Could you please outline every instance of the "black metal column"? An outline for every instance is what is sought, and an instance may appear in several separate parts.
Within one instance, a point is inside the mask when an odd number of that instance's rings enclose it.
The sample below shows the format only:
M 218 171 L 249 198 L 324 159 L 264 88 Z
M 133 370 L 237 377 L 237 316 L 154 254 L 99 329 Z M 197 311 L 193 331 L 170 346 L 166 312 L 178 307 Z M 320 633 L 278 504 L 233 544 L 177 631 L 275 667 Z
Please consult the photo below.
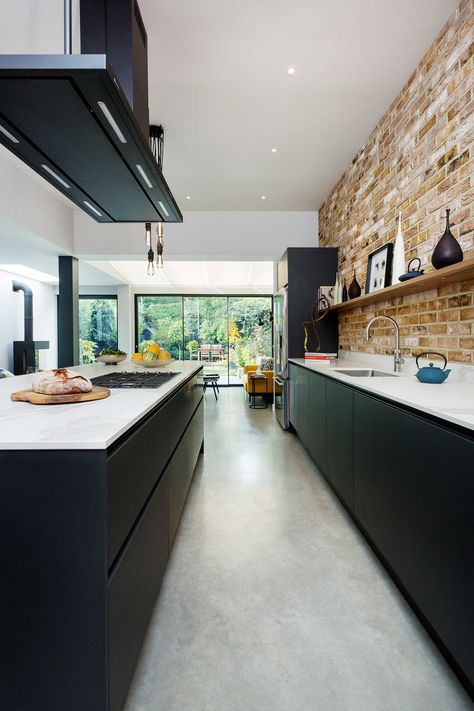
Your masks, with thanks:
M 75 257 L 59 256 L 59 286 L 58 309 L 58 367 L 67 367 L 79 364 L 79 292 L 78 269 L 78 261 Z

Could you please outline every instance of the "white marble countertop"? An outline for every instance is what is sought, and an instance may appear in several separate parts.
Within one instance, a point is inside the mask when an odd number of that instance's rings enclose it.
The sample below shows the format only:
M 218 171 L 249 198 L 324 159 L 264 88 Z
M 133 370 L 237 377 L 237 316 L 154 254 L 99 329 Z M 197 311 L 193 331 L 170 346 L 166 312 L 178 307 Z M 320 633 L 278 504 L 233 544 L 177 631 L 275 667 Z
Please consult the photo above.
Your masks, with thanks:
M 109 397 L 101 400 L 70 404 L 54 405 L 36 405 L 20 402 L 11 402 L 10 393 L 29 388 L 35 375 L 27 375 L 0 379 L 0 450 L 79 449 L 105 449 L 145 415 L 201 368 L 201 364 L 176 361 L 167 366 L 159 367 L 158 371 L 170 371 L 179 373 L 169 382 L 155 389 L 111 389 Z M 100 363 L 82 366 L 74 366 L 74 370 L 82 373 L 90 378 L 115 371 L 142 372 L 147 369 L 130 362 L 124 362 L 116 366 L 107 366 Z
M 355 370 L 359 368 L 372 368 L 390 373 L 390 369 L 376 365 L 368 359 L 359 361 L 339 358 L 330 364 L 300 359 L 288 359 L 293 363 L 323 374 L 363 391 L 384 397 L 393 401 L 455 424 L 470 430 L 474 430 L 474 384 L 457 380 L 450 381 L 449 377 L 443 384 L 432 384 L 420 383 L 412 373 L 393 374 L 397 377 L 356 377 L 336 372 L 339 368 Z

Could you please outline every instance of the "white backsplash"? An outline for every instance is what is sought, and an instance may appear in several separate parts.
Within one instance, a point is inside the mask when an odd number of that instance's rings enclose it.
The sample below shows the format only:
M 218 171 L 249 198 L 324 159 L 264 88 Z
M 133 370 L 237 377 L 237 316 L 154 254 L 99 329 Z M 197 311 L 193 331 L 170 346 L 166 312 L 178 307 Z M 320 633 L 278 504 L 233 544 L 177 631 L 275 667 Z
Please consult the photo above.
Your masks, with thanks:
M 346 351 L 340 350 L 339 355 L 338 362 L 345 361 L 349 361 L 354 364 L 359 362 L 365 365 L 372 364 L 374 368 L 378 367 L 393 370 L 393 356 L 372 354 L 362 352 Z M 448 380 L 465 382 L 474 384 L 474 366 L 458 363 L 448 362 L 447 368 L 452 370 Z M 417 370 L 415 358 L 405 358 L 405 362 L 402 368 L 401 374 L 408 377 L 416 375 Z M 420 362 L 420 366 L 427 366 L 429 362 L 429 358 L 423 358 Z M 434 360 L 435 365 L 439 363 L 442 367 L 442 361 L 438 359 Z

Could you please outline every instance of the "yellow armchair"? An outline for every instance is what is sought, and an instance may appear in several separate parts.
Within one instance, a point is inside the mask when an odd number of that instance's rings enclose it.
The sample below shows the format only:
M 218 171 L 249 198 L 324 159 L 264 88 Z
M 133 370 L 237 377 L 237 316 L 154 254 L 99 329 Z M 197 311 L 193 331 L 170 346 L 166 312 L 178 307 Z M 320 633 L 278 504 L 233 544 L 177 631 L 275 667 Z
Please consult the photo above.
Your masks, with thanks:
M 266 376 L 267 380 L 260 379 L 256 379 L 255 382 L 250 385 L 249 380 L 249 374 L 255 372 L 258 368 L 257 364 L 244 365 L 242 380 L 245 391 L 249 394 L 250 390 L 258 394 L 263 394 L 268 393 L 269 395 L 273 395 L 273 390 L 274 386 L 273 381 L 274 372 L 268 370 L 260 371 Z M 281 390 L 281 386 L 277 386 L 277 391 Z

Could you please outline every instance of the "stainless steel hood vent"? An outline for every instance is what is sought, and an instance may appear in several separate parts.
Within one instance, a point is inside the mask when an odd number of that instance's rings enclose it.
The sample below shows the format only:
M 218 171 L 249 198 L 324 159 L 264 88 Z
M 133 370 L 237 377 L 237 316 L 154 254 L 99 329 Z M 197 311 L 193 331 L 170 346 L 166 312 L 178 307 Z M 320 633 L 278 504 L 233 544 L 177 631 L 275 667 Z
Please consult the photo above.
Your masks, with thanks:
M 182 215 L 150 148 L 144 117 L 148 116 L 147 97 L 138 102 L 135 83 L 135 106 L 127 97 L 111 64 L 108 54 L 25 55 L 0 55 L 0 142 L 98 222 L 182 222 Z

